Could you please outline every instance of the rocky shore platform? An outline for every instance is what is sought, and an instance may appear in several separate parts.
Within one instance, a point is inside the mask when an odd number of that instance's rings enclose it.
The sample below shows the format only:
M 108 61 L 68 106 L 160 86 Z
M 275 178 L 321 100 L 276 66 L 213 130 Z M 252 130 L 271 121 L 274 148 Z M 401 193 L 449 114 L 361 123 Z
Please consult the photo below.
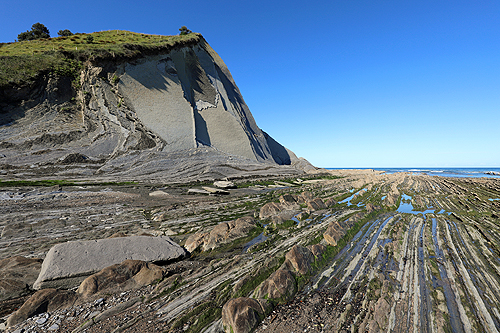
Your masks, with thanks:
M 378 332 L 498 332 L 500 328 L 500 180 L 492 178 L 451 178 L 403 173 L 387 174 L 370 170 L 317 170 L 301 174 L 243 176 L 218 182 L 165 183 L 142 180 L 125 183 L 109 181 L 1 181 L 0 191 L 0 331 L 10 332 Z M 55 267 L 48 280 L 65 283 L 34 287 L 35 281 L 48 274 L 46 267 Z M 163 241 L 168 242 L 174 256 L 155 255 Z M 68 262 L 58 261 L 55 251 Z M 88 270 L 78 259 L 93 268 Z M 133 256 L 145 252 L 151 256 Z

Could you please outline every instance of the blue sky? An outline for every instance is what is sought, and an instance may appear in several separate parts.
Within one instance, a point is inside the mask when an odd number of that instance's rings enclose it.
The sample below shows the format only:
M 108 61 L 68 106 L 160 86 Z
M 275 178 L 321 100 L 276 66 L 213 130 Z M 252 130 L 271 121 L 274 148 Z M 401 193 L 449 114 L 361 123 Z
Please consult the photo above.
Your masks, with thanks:
M 68 1 L 0 0 L 0 42 L 14 41 L 19 33 L 28 30 L 35 21 L 45 24 L 54 37 L 60 29 L 82 32 L 119 29 L 156 34 L 177 34 L 180 26 L 185 25 L 193 31 L 201 33 L 227 64 L 259 126 L 282 144 L 319 167 L 438 167 L 467 166 L 500 167 L 500 4 L 499 0 L 483 1 L 398 0 L 270 1 L 93 1 L 78 2 Z

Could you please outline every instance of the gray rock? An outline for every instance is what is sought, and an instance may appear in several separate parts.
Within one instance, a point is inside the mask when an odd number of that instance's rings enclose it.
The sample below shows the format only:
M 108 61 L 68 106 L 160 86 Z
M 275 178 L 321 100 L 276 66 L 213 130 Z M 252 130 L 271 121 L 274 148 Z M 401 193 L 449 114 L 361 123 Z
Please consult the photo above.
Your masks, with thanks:
M 196 189 L 189 189 L 188 192 L 188 194 L 201 194 L 208 195 L 211 193 L 207 191 L 206 190 Z
M 149 193 L 149 196 L 159 198 L 169 197 L 171 195 L 163 191 L 159 190 L 156 191 L 152 192 Z
M 120 263 L 127 259 L 140 260 L 147 262 L 158 262 L 174 260 L 186 256 L 186 251 L 166 236 L 158 237 L 134 236 L 87 241 L 74 241 L 56 245 L 50 249 L 42 265 L 41 271 L 33 287 L 37 289 L 48 288 L 71 288 L 77 286 L 87 277 L 109 266 Z
M 224 194 L 226 195 L 231 193 L 228 191 L 216 188 L 208 187 L 201 187 L 205 190 L 213 194 Z
M 236 186 L 233 182 L 229 181 L 217 181 L 212 184 L 216 187 L 224 189 L 232 189 L 236 188 Z
M 59 329 L 59 325 L 58 324 L 54 324 L 47 329 L 50 331 L 55 331 Z

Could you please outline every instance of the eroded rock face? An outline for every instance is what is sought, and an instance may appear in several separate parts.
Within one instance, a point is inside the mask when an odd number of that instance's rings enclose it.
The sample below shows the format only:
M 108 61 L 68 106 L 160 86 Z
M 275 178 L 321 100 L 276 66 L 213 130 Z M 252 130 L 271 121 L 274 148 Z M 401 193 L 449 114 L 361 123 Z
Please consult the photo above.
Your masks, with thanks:
M 34 285 L 35 289 L 55 287 L 69 289 L 77 286 L 87 277 L 106 267 L 123 262 L 128 259 L 150 262 L 162 262 L 180 259 L 188 253 L 168 237 L 133 236 L 129 237 L 110 238 L 92 241 L 76 241 L 58 244 L 50 249 L 44 261 L 39 275 Z
M 332 198 L 328 198 L 325 202 L 325 204 L 327 207 L 331 207 L 337 204 L 337 201 Z
M 29 292 L 30 287 L 36 280 L 42 265 L 42 259 L 31 259 L 18 256 L 12 257 L 0 260 L 0 301 L 19 297 L 24 295 Z
M 222 310 L 222 320 L 224 329 L 226 333 L 250 333 L 257 325 L 270 311 L 270 306 L 266 300 L 262 299 L 257 299 L 242 297 L 233 299 L 225 303 Z
M 261 298 L 277 300 L 282 303 L 286 302 L 293 298 L 297 291 L 297 286 L 296 281 L 293 275 L 289 270 L 283 269 L 279 269 L 269 276 L 256 290 L 254 294 L 255 298 Z
M 73 305 L 77 298 L 76 292 L 65 290 L 59 290 L 51 288 L 38 291 L 34 294 L 16 311 L 7 319 L 7 327 L 15 325 L 37 314 L 45 312 L 54 311 L 61 308 L 65 308 Z
M 328 227 L 324 234 L 324 238 L 328 243 L 328 244 L 332 246 L 336 246 L 338 241 L 345 235 L 345 230 L 343 225 L 337 221 L 332 221 L 328 226 Z
M 388 320 L 388 315 L 390 312 L 390 307 L 389 303 L 384 299 L 386 298 L 380 298 L 376 303 L 374 307 L 374 317 L 378 325 L 382 330 L 386 327 Z
M 204 167 L 217 166 L 217 178 L 235 173 L 227 162 L 228 153 L 238 159 L 239 169 L 244 172 L 261 167 L 265 170 L 280 165 L 296 165 L 293 173 L 298 174 L 311 167 L 305 160 L 301 160 L 258 127 L 229 70 L 222 60 L 199 34 L 193 41 L 170 49 L 150 52 L 133 61 L 106 61 L 106 66 L 88 61 L 80 74 L 81 89 L 74 91 L 69 77 L 49 77 L 43 74 L 26 92 L 10 86 L 0 93 L 8 103 L 0 103 L 0 113 L 7 115 L 0 120 L 0 126 L 9 123 L 9 131 L 1 138 L 3 163 L 22 166 L 52 162 L 55 174 L 66 175 L 69 168 L 78 174 L 87 176 L 118 172 L 133 173 L 135 177 L 152 173 L 175 174 L 166 164 L 184 164 L 184 159 L 189 157 L 190 150 L 206 149 L 218 157 L 216 161 L 206 159 Z M 205 169 L 179 166 L 177 170 L 184 176 L 197 176 Z M 71 98 L 76 98 L 80 103 L 74 103 Z M 21 152 L 25 158 L 19 159 Z
M 188 237 L 184 246 L 190 253 L 201 247 L 203 251 L 213 250 L 222 244 L 227 243 L 239 238 L 247 236 L 250 231 L 256 226 L 256 222 L 254 218 L 250 216 L 246 216 L 233 221 L 223 222 L 214 227 L 209 233 L 195 233 Z
M 308 246 L 308 248 L 316 258 L 318 258 L 323 254 L 327 247 L 322 244 L 315 244 L 313 245 Z
M 302 275 L 305 275 L 309 273 L 311 268 L 311 264 L 314 259 L 312 252 L 308 248 L 298 245 L 294 245 L 290 250 L 285 256 L 286 260 L 290 261 L 290 262 L 293 267 L 295 271 Z
M 84 297 L 87 297 L 101 291 L 106 290 L 110 292 L 120 290 L 136 288 L 146 285 L 151 284 L 152 282 L 163 278 L 165 274 L 164 270 L 160 267 L 156 265 L 137 260 L 127 260 L 119 264 L 114 265 L 104 268 L 99 272 L 88 277 L 82 282 L 77 290 L 78 294 Z
M 323 200 L 319 198 L 315 198 L 315 199 L 307 201 L 307 205 L 310 210 L 317 210 L 326 209 L 327 207 L 323 201 Z
M 289 219 L 298 213 L 300 208 L 298 201 L 299 196 L 294 195 L 290 194 L 286 194 L 279 197 L 280 202 L 270 202 L 261 207 L 259 214 L 259 219 L 266 219 L 272 217 L 281 216 L 285 220 Z

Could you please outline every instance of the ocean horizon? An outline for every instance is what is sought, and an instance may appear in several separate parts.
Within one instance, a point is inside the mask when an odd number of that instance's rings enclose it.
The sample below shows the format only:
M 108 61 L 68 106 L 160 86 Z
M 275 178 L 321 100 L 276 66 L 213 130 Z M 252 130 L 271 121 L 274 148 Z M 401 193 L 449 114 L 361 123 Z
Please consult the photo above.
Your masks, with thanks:
M 444 167 L 440 168 L 438 167 L 426 168 L 422 167 L 396 168 L 354 168 L 356 167 L 348 168 L 332 168 L 324 168 L 329 170 L 342 169 L 346 170 L 353 169 L 370 169 L 384 172 L 390 174 L 400 172 L 410 172 L 416 174 L 424 174 L 433 176 L 450 177 L 469 177 L 478 178 L 482 177 L 495 178 L 500 178 L 500 168 L 482 167 L 478 168 L 466 167 L 447 167 L 449 168 Z

